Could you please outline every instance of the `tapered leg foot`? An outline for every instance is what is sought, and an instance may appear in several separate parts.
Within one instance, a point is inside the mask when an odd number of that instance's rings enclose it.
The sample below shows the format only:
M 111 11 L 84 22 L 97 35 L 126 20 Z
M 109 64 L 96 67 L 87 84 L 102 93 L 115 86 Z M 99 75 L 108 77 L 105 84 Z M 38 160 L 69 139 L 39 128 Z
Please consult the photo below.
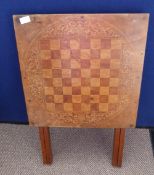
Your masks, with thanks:
M 125 137 L 125 129 L 121 128 L 117 129 L 115 129 L 114 132 L 114 137 L 113 150 L 112 165 L 114 166 L 121 167 L 122 164 L 123 152 Z
M 41 145 L 42 155 L 44 165 L 45 164 L 51 164 L 53 159 L 52 154 L 50 139 L 50 135 L 49 128 L 47 127 L 39 127 L 39 133 Z

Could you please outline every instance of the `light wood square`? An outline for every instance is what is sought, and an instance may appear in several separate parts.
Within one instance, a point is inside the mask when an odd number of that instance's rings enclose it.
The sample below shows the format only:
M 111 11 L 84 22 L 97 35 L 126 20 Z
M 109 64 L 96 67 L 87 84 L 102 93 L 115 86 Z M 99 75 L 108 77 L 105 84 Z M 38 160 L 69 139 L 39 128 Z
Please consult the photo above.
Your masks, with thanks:
M 100 87 L 100 95 L 109 95 L 109 87 Z
M 79 49 L 80 45 L 78 40 L 70 40 L 70 49 Z
M 52 70 L 50 69 L 43 69 L 42 72 L 43 78 L 52 78 Z
M 72 102 L 75 103 L 81 103 L 81 95 L 72 95 Z
M 100 85 L 100 78 L 91 78 L 90 82 L 91 80 L 91 87 L 99 87 Z
M 72 103 L 64 103 L 64 111 L 68 112 L 72 112 L 73 111 L 73 107 Z
M 81 78 L 73 78 L 71 79 L 72 83 L 72 87 L 76 87 L 81 86 Z
M 111 50 L 109 49 L 101 49 L 101 55 L 100 53 L 101 57 L 100 55 L 101 59 L 110 59 L 111 57 Z
M 101 39 L 91 39 L 90 43 L 91 47 L 91 49 L 100 49 L 101 47 Z
M 72 95 L 72 87 L 63 87 L 63 94 L 66 95 Z
M 111 42 L 111 49 L 121 49 L 122 48 L 122 44 L 121 40 L 117 39 L 112 39 Z
M 55 104 L 53 103 L 46 103 L 46 108 L 48 112 L 54 112 L 55 110 Z
M 51 51 L 49 50 L 41 50 L 40 53 L 40 57 L 42 60 L 46 59 L 44 60 L 48 59 L 51 59 Z
M 71 59 L 70 62 L 71 60 L 71 67 L 72 69 L 76 69 L 81 67 L 79 60 L 75 59 Z
M 63 103 L 63 95 L 54 95 L 54 102 L 57 103 Z
M 118 59 L 111 59 L 110 62 L 110 67 L 113 69 L 119 69 L 120 67 L 120 60 Z
M 61 61 L 60 59 L 53 59 L 55 60 L 51 60 L 52 68 L 53 69 L 58 69 L 62 68 Z
M 81 104 L 81 111 L 84 112 L 89 112 L 90 110 L 90 104 L 82 103 Z
M 44 87 L 44 91 L 45 95 L 54 95 L 54 92 L 53 87 Z
M 70 50 L 69 50 L 65 49 L 67 50 L 62 50 L 60 51 L 61 55 L 61 59 L 70 59 Z
M 100 68 L 100 59 L 92 59 L 90 60 L 91 64 L 91 68 Z
M 118 95 L 109 95 L 109 103 L 117 103 L 118 101 Z
M 81 49 L 80 52 L 80 58 L 83 59 L 89 59 L 90 57 L 90 49 Z
M 90 96 L 91 98 L 91 103 L 99 103 L 99 95 L 92 95 Z
M 62 87 L 62 79 L 60 78 L 53 78 L 53 86 L 58 87 Z
M 52 39 L 50 42 L 50 49 L 53 50 L 60 50 L 60 40 L 58 39 Z
M 108 103 L 100 103 L 99 106 L 99 111 L 102 112 L 108 112 Z
M 100 72 L 100 78 L 109 78 L 110 76 L 110 69 L 101 69 Z
M 90 87 L 81 87 L 81 94 L 84 95 L 90 95 L 90 90 L 91 92 Z
M 81 77 L 86 78 L 90 77 L 91 73 L 90 69 L 81 69 Z
M 110 87 L 118 87 L 119 85 L 119 78 L 110 78 L 110 82 L 109 83 Z
M 62 77 L 65 78 L 71 78 L 71 70 L 69 69 L 62 69 Z

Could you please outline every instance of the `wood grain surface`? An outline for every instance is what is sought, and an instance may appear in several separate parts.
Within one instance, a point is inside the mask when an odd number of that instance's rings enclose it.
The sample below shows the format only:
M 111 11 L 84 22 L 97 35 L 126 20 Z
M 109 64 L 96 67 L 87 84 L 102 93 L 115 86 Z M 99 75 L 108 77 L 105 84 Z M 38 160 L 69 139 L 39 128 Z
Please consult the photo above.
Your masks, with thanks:
M 144 58 L 147 33 L 149 14 L 58 14 L 49 14 L 47 15 L 29 15 L 31 21 L 24 24 L 20 24 L 20 19 L 27 15 L 15 15 L 13 19 L 16 36 L 20 65 L 28 115 L 30 124 L 37 126 L 68 127 L 95 127 L 124 128 L 135 127 L 137 114 Z

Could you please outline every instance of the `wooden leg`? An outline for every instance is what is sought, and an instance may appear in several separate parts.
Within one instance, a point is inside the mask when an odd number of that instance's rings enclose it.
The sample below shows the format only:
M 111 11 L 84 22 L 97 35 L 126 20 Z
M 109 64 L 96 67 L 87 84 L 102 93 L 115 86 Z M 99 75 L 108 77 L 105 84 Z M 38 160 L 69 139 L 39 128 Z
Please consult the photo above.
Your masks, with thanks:
M 113 150 L 112 165 L 115 166 L 121 167 L 122 164 L 123 152 L 125 137 L 125 129 L 119 128 L 120 129 L 115 129 L 114 132 L 114 137 Z
M 42 152 L 43 162 L 45 164 L 51 164 L 52 162 L 52 153 L 51 149 L 50 136 L 49 128 L 47 127 L 39 127 L 39 133 L 41 145 Z

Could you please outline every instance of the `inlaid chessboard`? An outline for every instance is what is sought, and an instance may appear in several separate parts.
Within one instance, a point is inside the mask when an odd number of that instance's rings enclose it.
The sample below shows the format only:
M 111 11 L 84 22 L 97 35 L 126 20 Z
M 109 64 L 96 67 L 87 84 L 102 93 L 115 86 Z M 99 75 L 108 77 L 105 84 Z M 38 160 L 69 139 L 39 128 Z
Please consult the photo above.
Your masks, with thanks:
M 28 15 L 30 20 L 21 25 L 24 16 L 14 16 L 14 22 L 18 48 L 20 65 L 29 120 L 31 125 L 40 126 L 85 127 L 135 127 L 142 72 L 148 20 L 148 14 L 129 14 L 105 15 L 101 14 L 89 15 Z

